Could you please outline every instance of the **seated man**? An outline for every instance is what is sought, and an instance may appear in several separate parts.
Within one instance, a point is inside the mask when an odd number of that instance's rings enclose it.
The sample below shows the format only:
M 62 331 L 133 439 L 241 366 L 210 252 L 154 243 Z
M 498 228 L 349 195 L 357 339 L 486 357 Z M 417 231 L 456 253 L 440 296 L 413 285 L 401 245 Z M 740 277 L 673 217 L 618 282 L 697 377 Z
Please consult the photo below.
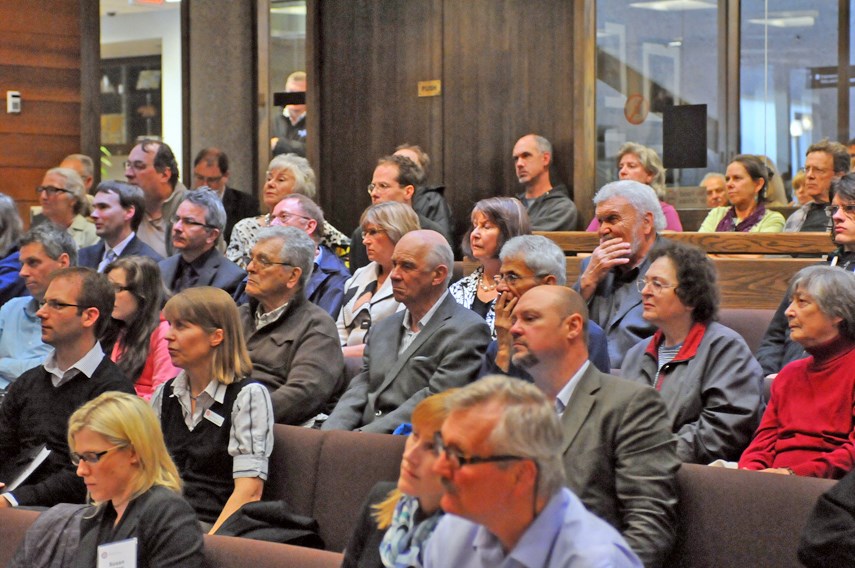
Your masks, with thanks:
M 192 188 L 197 189 L 206 187 L 216 192 L 223 204 L 227 219 L 223 234 L 226 244 L 230 240 L 232 229 L 237 222 L 245 218 L 259 215 L 259 204 L 257 199 L 251 195 L 228 186 L 230 173 L 228 156 L 220 149 L 213 147 L 202 148 L 194 160 L 194 174 Z
M 662 399 L 654 389 L 600 372 L 589 363 L 585 335 L 587 311 L 581 296 L 571 289 L 558 286 L 537 286 L 521 297 L 512 315 L 513 363 L 528 370 L 536 384 L 557 407 L 565 437 L 563 452 L 568 487 L 577 494 L 587 508 L 620 531 L 632 549 L 647 566 L 661 566 L 667 557 L 675 539 L 677 494 L 676 473 L 680 465 L 667 411 Z
M 31 296 L 27 296 L 11 299 L 0 308 L 0 388 L 5 389 L 24 372 L 41 364 L 50 352 L 50 347 L 43 342 L 41 324 L 36 314 L 50 280 L 50 275 L 56 270 L 76 265 L 77 259 L 77 246 L 71 235 L 49 222 L 30 229 L 21 239 L 20 258 L 21 266 L 20 273 Z
M 172 246 L 178 253 L 159 262 L 163 285 L 174 294 L 190 287 L 199 286 L 211 286 L 225 290 L 228 294 L 233 294 L 246 274 L 241 268 L 223 256 L 216 246 L 225 223 L 225 213 L 222 203 L 212 190 L 195 190 L 187 193 L 176 211 L 176 215 L 172 222 Z
M 513 157 L 516 176 L 524 191 L 516 196 L 528 210 L 532 231 L 571 231 L 577 228 L 578 210 L 569 195 L 567 188 L 563 183 L 553 187 L 550 177 L 550 169 L 553 159 L 553 146 L 545 137 L 535 134 L 529 134 L 520 138 L 513 147 Z
M 389 433 L 402 423 L 410 421 L 410 414 L 417 403 L 429 395 L 466 384 L 476 377 L 482 357 L 490 338 L 489 330 L 482 317 L 456 303 L 447 290 L 453 263 L 452 250 L 442 235 L 428 229 L 408 232 L 398 242 L 393 252 L 391 278 L 394 298 L 407 308 L 371 326 L 367 339 L 361 371 L 352 381 L 330 416 L 323 425 L 323 429 L 339 429 Z
M 268 387 L 271 394 L 275 423 L 300 425 L 326 409 L 327 404 L 344 388 L 344 363 L 335 323 L 328 314 L 305 299 L 304 288 L 311 273 L 315 244 L 304 232 L 292 227 L 270 227 L 261 230 L 251 253 L 246 291 L 250 298 L 249 303 L 239 307 L 247 346 L 253 365 L 252 378 Z
M 412 200 L 412 207 L 417 213 L 431 220 L 443 229 L 442 234 L 454 235 L 454 222 L 451 209 L 444 195 L 445 189 L 444 185 L 431 186 L 427 185 L 430 161 L 429 155 L 418 145 L 403 144 L 396 148 L 394 154 L 410 158 L 421 170 L 422 174 L 418 181 Z
M 42 320 L 42 340 L 55 348 L 41 366 L 27 371 L 12 384 L 0 408 L 0 483 L 11 483 L 10 470 L 24 465 L 42 445 L 50 452 L 45 461 L 17 488 L 2 495 L 0 507 L 23 505 L 34 506 L 50 506 L 60 503 L 84 503 L 86 488 L 71 464 L 66 434 L 70 415 L 81 405 L 107 391 L 119 391 L 134 395 L 133 384 L 103 352 L 98 340 L 107 328 L 115 297 L 113 289 L 106 277 L 88 268 L 70 267 L 53 273 L 37 316 Z
M 446 513 L 429 539 L 425 553 L 424 568 L 505 566 L 554 567 L 584 566 L 641 567 L 641 562 L 614 528 L 590 512 L 564 484 L 565 477 L 561 454 L 564 444 L 561 426 L 550 401 L 535 387 L 518 380 L 502 376 L 491 376 L 462 389 L 449 397 L 449 414 L 435 438 L 438 456 L 432 470 L 440 476 L 446 492 L 439 503 Z

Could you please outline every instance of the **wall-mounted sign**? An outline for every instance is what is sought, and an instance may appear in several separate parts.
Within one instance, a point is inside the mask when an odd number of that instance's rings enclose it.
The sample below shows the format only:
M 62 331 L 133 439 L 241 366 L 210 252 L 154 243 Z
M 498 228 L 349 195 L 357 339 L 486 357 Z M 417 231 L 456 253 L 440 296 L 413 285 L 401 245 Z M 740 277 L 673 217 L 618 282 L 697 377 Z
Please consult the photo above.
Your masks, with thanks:
M 441 80 L 433 80 L 429 81 L 418 81 L 418 97 L 426 97 L 441 96 Z

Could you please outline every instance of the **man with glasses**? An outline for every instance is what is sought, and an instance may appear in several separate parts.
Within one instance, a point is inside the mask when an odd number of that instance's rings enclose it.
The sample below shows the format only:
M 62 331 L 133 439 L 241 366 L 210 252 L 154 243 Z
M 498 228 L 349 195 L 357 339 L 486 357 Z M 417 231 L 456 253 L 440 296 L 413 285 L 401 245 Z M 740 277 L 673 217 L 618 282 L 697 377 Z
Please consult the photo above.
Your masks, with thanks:
M 191 192 L 187 192 L 171 221 L 172 229 L 172 246 L 178 253 L 159 262 L 161 277 L 165 287 L 174 294 L 190 287 L 199 286 L 211 286 L 223 289 L 233 295 L 247 273 L 223 256 L 216 246 L 225 223 L 225 212 L 222 204 L 216 194 L 208 188 L 202 188 Z
M 17 487 L 2 495 L 0 507 L 17 506 L 50 506 L 60 503 L 83 503 L 86 495 L 85 485 L 77 476 L 70 460 L 66 434 L 69 417 L 81 405 L 107 391 L 117 391 L 134 394 L 133 384 L 103 352 L 99 340 L 107 329 L 115 298 L 113 289 L 106 277 L 89 268 L 69 267 L 53 273 L 37 314 L 41 321 L 42 340 L 53 347 L 44 364 L 26 372 L 12 384 L 0 408 L 0 482 L 8 484 L 14 481 L 14 472 L 32 461 L 42 448 L 49 452 L 43 462 Z
M 207 187 L 215 191 L 223 203 L 227 219 L 224 231 L 224 241 L 229 242 L 234 224 L 245 218 L 257 216 L 259 212 L 259 204 L 257 199 L 253 196 L 228 186 L 229 176 L 229 163 L 228 156 L 220 149 L 213 147 L 201 149 L 194 160 L 193 188 Z
M 529 134 L 520 138 L 514 146 L 512 155 L 517 179 L 525 190 L 516 196 L 527 208 L 532 230 L 541 231 L 569 231 L 577 229 L 577 209 L 569 194 L 567 187 L 563 183 L 553 187 L 549 174 L 553 151 L 551 143 L 544 137 L 534 134 Z
M 618 529 L 645 566 L 661 566 L 667 557 L 675 539 L 677 494 L 676 473 L 680 466 L 670 420 L 663 400 L 653 388 L 600 372 L 589 361 L 585 335 L 588 320 L 585 302 L 577 292 L 561 286 L 538 286 L 524 293 L 512 314 L 513 363 L 529 371 L 535 384 L 553 404 L 559 415 L 565 441 L 561 449 L 567 477 L 566 485 L 577 494 L 588 509 Z
M 312 271 L 316 245 L 303 230 L 292 227 L 269 227 L 261 230 L 250 255 L 246 292 L 250 300 L 239 308 L 247 346 L 253 365 L 252 378 L 269 388 L 276 423 L 300 425 L 312 420 L 319 413 L 331 410 L 328 405 L 344 388 L 344 361 L 334 320 L 321 308 L 307 301 L 304 291 Z
M 608 566 L 613 567 L 642 567 L 639 559 L 615 529 L 589 511 L 565 485 L 565 474 L 561 456 L 564 444 L 560 423 L 550 402 L 534 386 L 503 376 L 491 376 L 469 385 L 450 397 L 448 404 L 450 413 L 434 439 L 438 456 L 432 469 L 440 476 L 445 492 L 439 504 L 447 514 L 440 520 L 426 546 L 424 568 L 453 566 L 457 568 L 514 565 L 536 567 Z
M 832 182 L 849 172 L 850 166 L 850 158 L 847 147 L 840 143 L 824 139 L 809 147 L 806 153 L 804 190 L 811 200 L 789 216 L 784 227 L 784 232 L 825 232 L 829 229 L 830 220 L 825 210 L 830 201 Z

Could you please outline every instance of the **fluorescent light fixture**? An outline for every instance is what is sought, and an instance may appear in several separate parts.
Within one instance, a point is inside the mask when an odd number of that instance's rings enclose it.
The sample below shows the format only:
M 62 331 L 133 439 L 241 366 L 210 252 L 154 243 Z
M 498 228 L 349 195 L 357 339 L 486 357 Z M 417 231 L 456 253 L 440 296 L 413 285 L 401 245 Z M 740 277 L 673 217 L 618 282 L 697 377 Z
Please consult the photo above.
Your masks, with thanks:
M 305 4 L 300 4 L 296 5 L 292 5 L 278 6 L 272 6 L 270 12 L 276 14 L 292 15 L 305 16 L 307 12 Z
M 658 11 L 683 11 L 692 10 L 713 9 L 717 8 L 716 3 L 702 0 L 657 0 L 653 1 L 635 2 L 629 5 L 634 8 L 648 9 Z
M 818 11 L 810 10 L 808 11 L 792 11 L 770 12 L 763 18 L 749 18 L 748 22 L 753 24 L 762 25 L 767 25 L 770 27 L 783 28 L 806 27 L 812 27 L 815 23 L 815 21 L 818 16 Z
M 678 39 L 670 41 L 667 44 L 668 47 L 675 48 L 681 47 L 683 43 L 681 39 Z

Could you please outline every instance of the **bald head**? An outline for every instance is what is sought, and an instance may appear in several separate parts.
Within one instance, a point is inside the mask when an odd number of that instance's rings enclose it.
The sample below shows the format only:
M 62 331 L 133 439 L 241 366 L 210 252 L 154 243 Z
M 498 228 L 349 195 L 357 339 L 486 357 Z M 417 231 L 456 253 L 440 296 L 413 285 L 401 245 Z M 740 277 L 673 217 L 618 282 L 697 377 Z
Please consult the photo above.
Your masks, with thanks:
M 526 299 L 525 303 L 539 306 L 545 309 L 553 310 L 562 320 L 574 314 L 579 314 L 586 323 L 588 319 L 588 313 L 587 306 L 580 294 L 573 289 L 562 286 L 535 286 L 521 297 Z M 522 298 L 519 304 L 523 304 Z
M 412 312 L 419 312 L 426 306 L 428 310 L 447 288 L 453 264 L 453 255 L 450 247 L 442 235 L 432 230 L 417 230 L 405 234 L 396 244 L 392 257 L 392 269 L 390 276 L 394 296 L 397 301 L 402 303 Z

